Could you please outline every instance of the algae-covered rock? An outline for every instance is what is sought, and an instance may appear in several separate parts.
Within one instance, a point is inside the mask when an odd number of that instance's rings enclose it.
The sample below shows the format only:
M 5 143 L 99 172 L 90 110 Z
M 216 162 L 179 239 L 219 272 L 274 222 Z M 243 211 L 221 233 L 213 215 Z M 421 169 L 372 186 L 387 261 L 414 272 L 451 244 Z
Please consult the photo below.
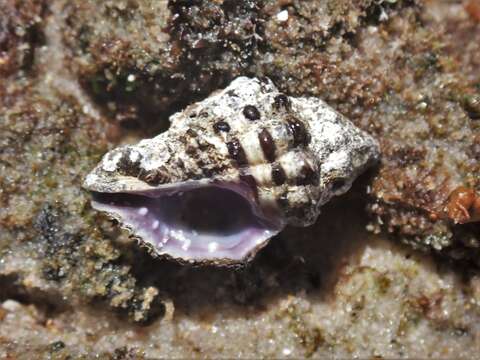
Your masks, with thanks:
M 27 293 L 33 289 L 48 292 L 52 302 L 56 304 L 58 296 L 85 302 L 96 298 L 103 299 L 112 306 L 128 309 L 136 321 L 146 320 L 150 302 L 156 297 L 157 292 L 148 289 L 137 285 L 128 265 L 119 261 L 122 252 L 112 243 L 113 236 L 111 227 L 101 218 L 94 218 L 89 206 L 89 197 L 81 188 L 82 178 L 108 148 L 105 132 L 106 122 L 101 119 L 94 119 L 83 113 L 73 98 L 63 96 L 58 91 L 42 88 L 41 96 L 34 79 L 31 85 L 15 89 L 15 93 L 7 93 L 0 107 L 0 163 L 1 205 L 0 216 L 2 255 L 0 274 L 7 275 L 14 274 L 18 284 L 26 288 Z
M 97 102 L 101 102 L 113 117 L 128 128 L 142 126 L 150 133 L 165 127 L 168 113 L 186 105 L 194 98 L 199 99 L 247 70 L 251 63 L 252 53 L 256 43 L 256 13 L 258 5 L 255 1 L 148 1 L 139 0 L 129 1 L 82 1 L 63 1 L 61 13 L 65 21 L 62 28 L 64 40 L 71 59 L 71 66 L 83 85 Z
M 89 358 L 256 357 L 436 357 L 477 357 L 480 294 L 478 271 L 478 164 L 479 158 L 478 101 L 480 86 L 480 13 L 475 1 L 332 1 L 328 0 L 202 1 L 33 1 L 6 1 L 0 7 L 0 357 Z M 268 76 L 286 95 L 319 97 L 379 140 L 382 152 L 380 167 L 360 179 L 348 195 L 327 205 L 315 226 L 301 230 L 287 228 L 244 268 L 190 267 L 154 258 L 137 246 L 117 224 L 91 210 L 89 195 L 80 188 L 83 180 L 107 151 L 121 144 L 134 144 L 147 134 L 153 136 L 166 127 L 169 115 L 217 90 L 239 75 Z M 418 248 L 456 259 L 450 263 L 414 249 Z M 386 240 L 404 241 L 409 247 Z
M 35 54 L 35 49 L 43 43 L 43 32 L 44 18 L 46 10 L 46 2 L 43 0 L 29 0 L 25 1 L 5 0 L 0 3 L 0 77 L 7 76 L 19 70 L 28 71 L 34 62 Z

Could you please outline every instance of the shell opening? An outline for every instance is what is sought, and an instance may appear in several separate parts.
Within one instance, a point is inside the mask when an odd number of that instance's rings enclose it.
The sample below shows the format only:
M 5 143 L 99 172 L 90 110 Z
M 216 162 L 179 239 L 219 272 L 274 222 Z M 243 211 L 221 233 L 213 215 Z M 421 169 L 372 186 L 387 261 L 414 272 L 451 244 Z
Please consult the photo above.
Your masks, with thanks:
M 267 241 L 284 227 L 278 219 L 265 216 L 252 199 L 247 189 L 237 184 L 209 184 L 202 186 L 176 186 L 172 188 L 164 188 L 142 193 L 94 193 L 92 205 L 97 210 L 108 212 L 144 241 L 153 245 L 157 253 L 190 260 L 207 261 L 218 259 L 233 261 L 241 261 L 250 253 L 264 245 Z

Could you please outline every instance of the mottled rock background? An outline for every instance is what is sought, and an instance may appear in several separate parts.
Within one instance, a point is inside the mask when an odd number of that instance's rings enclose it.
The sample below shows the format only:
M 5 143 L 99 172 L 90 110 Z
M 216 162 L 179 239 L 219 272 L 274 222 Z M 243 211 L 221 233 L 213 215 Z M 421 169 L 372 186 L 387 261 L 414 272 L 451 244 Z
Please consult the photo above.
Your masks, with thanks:
M 59 0 L 1 0 L 0 9 L 0 357 L 10 358 L 98 356 L 102 358 L 217 357 L 449 357 L 477 357 L 480 349 L 480 232 L 479 223 L 459 221 L 450 211 L 453 191 L 461 187 L 480 191 L 480 3 L 476 0 L 385 1 L 281 0 L 247 1 Z M 349 193 L 327 205 L 317 223 L 308 229 L 288 229 L 273 240 L 252 262 L 241 268 L 188 267 L 164 260 L 154 260 L 105 217 L 91 210 L 88 194 L 79 187 L 85 175 L 108 149 L 159 133 L 168 127 L 168 116 L 226 84 L 237 75 L 268 76 L 287 94 L 319 96 L 381 141 L 383 158 L 378 168 L 363 176 Z

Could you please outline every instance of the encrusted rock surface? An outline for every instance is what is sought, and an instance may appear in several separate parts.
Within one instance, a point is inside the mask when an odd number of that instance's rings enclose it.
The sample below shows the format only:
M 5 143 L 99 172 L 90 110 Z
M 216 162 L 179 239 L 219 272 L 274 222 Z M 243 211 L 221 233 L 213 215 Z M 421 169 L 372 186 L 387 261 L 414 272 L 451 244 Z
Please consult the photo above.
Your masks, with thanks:
M 230 80 L 248 70 L 256 42 L 256 20 L 259 4 L 255 1 L 156 1 L 58 1 L 57 10 L 61 17 L 65 19 L 62 29 L 72 71 L 78 74 L 82 84 L 98 102 L 102 103 L 110 114 L 119 122 L 128 127 L 142 127 L 152 134 L 159 129 L 164 128 L 168 117 L 164 113 L 176 110 L 224 85 Z
M 0 320 L 0 355 L 25 357 L 26 348 L 40 357 L 61 357 L 98 354 L 103 358 L 221 356 L 336 357 L 477 357 L 480 292 L 478 270 L 479 246 L 475 201 L 478 188 L 478 131 L 480 79 L 480 10 L 476 1 L 245 1 L 193 1 L 187 10 L 185 1 L 156 2 L 144 1 L 5 1 L 0 6 Z M 376 173 L 367 174 L 348 196 L 327 206 L 316 225 L 304 230 L 288 229 L 268 245 L 245 269 L 187 268 L 165 260 L 155 260 L 139 249 L 106 218 L 96 216 L 90 207 L 88 195 L 80 188 L 81 181 L 108 149 L 159 133 L 170 114 L 220 88 L 239 75 L 269 76 L 287 95 L 320 97 L 380 141 L 384 158 Z M 453 257 L 456 261 L 446 262 L 398 244 L 398 239 L 420 248 Z M 368 225 L 377 236 L 362 231 Z M 463 186 L 469 196 L 458 197 Z
M 43 0 L 29 0 L 25 1 L 5 0 L 0 3 L 0 77 L 7 76 L 20 70 L 28 72 L 34 61 L 34 56 L 35 48 L 43 43 L 43 38 L 42 25 L 46 9 L 46 2 Z
M 478 354 L 479 276 L 463 277 L 458 270 L 438 264 L 414 252 L 395 246 L 390 242 L 370 237 L 362 230 L 363 222 L 353 224 L 347 232 L 341 222 L 334 223 L 341 216 L 356 217 L 362 203 L 352 198 L 327 206 L 325 214 L 313 228 L 303 231 L 292 229 L 278 238 L 276 246 L 269 246 L 251 266 L 243 271 L 207 268 L 185 268 L 163 263 L 150 267 L 150 275 L 173 300 L 166 303 L 165 317 L 146 326 L 135 325 L 94 306 L 65 305 L 48 309 L 43 302 L 33 304 L 20 297 L 4 301 L 0 308 L 0 354 L 21 355 L 26 350 L 47 356 L 61 357 L 99 354 L 101 358 L 129 358 L 125 355 L 148 358 L 197 357 L 202 356 L 255 358 L 259 357 L 288 358 L 352 357 L 471 358 Z M 345 205 L 352 207 L 350 211 L 345 211 Z

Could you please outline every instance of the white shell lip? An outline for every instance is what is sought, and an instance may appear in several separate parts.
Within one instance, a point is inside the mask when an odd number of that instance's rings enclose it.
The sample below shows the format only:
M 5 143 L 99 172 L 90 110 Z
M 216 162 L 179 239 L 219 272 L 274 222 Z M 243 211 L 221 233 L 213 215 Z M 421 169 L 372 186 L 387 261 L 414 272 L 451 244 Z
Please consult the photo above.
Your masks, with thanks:
M 249 188 L 240 183 L 216 181 L 209 179 L 194 181 L 189 181 L 173 184 L 168 184 L 152 187 L 147 184 L 141 188 L 131 189 L 120 192 L 114 191 L 109 187 L 109 191 L 96 192 L 86 182 L 85 187 L 93 191 L 92 208 L 104 212 L 116 220 L 135 237 L 149 248 L 154 256 L 168 257 L 183 262 L 228 265 L 243 263 L 249 260 L 286 226 L 281 216 L 275 217 L 265 215 L 255 200 Z M 212 196 L 217 191 L 222 198 L 218 199 L 220 203 L 216 206 L 217 216 L 222 217 L 222 212 L 229 211 L 229 206 L 238 207 L 231 210 L 240 214 L 236 219 L 229 217 L 229 221 L 240 222 L 239 228 L 225 229 L 229 233 L 222 234 L 197 231 L 193 228 L 183 226 L 180 220 L 177 224 L 178 216 L 182 217 L 181 201 L 177 201 L 187 194 L 196 191 L 209 191 Z M 132 202 L 123 202 L 131 196 Z M 251 206 L 249 210 L 245 209 L 247 204 Z M 241 198 L 246 203 L 240 204 Z M 118 202 L 115 198 L 122 199 Z

